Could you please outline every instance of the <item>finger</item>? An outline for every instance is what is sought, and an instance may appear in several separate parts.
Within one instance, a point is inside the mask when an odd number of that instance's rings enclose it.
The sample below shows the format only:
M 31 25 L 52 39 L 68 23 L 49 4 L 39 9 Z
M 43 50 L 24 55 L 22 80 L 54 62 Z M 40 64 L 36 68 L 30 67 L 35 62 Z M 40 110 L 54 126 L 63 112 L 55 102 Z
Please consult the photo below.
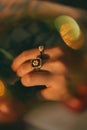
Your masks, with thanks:
M 70 94 L 69 95 L 66 85 L 67 87 L 67 81 L 65 77 L 66 76 L 60 76 L 56 79 L 54 78 L 57 78 L 49 73 L 43 73 L 43 74 L 39 72 L 38 74 L 34 73 L 31 74 L 33 75 L 28 75 L 28 74 L 26 75 L 22 78 L 21 79 L 22 84 L 27 87 L 33 86 L 44 85 L 46 86 L 46 88 L 40 91 L 42 96 L 47 100 L 59 100 L 63 101 L 69 98 Z
M 16 72 L 19 77 L 22 77 L 27 74 L 31 72 L 32 71 L 34 71 L 34 69 L 31 64 L 30 62 L 27 62 L 23 64 L 18 68 L 17 72 Z M 43 66 L 42 64 L 41 70 L 46 71 L 50 71 L 50 63 L 48 62 L 47 64 L 46 62 Z M 35 70 L 35 72 L 36 72 L 36 71 Z
M 58 100 L 56 101 L 60 100 L 58 101 L 63 101 L 69 98 L 70 96 L 70 95 L 67 89 L 67 81 L 65 77 L 63 76 L 59 76 L 56 80 L 55 82 L 55 77 L 52 79 L 54 80 L 49 83 L 47 88 L 46 89 L 42 89 L 41 91 L 41 95 L 47 100 L 56 100 L 54 101 Z
M 64 64 L 60 62 L 49 62 L 49 61 L 45 63 L 41 68 L 41 70 L 46 71 L 48 71 L 54 74 L 56 73 L 59 74 L 64 74 L 68 72 L 68 71 Z M 29 73 L 34 70 L 33 69 L 33 68 L 30 62 L 27 62 L 23 64 L 18 68 L 17 73 L 17 75 L 20 77 L 22 77 L 28 73 Z
M 29 74 L 24 75 L 21 79 L 22 84 L 27 87 L 31 86 L 44 85 L 48 86 L 48 82 L 49 84 L 51 74 L 50 73 L 45 71 L 46 72 L 41 72 L 43 71 L 39 72 L 41 71 L 37 72 L 33 72 Z
M 25 51 L 21 54 L 14 60 L 12 66 L 12 68 L 15 72 L 19 67 L 20 65 L 29 60 L 36 58 L 39 54 L 39 53 L 38 49 L 34 49 L 26 51 Z M 47 49 L 43 52 L 46 54 L 50 57 L 50 59 L 62 56 L 63 54 L 62 50 L 60 48 L 56 47 L 48 49 Z

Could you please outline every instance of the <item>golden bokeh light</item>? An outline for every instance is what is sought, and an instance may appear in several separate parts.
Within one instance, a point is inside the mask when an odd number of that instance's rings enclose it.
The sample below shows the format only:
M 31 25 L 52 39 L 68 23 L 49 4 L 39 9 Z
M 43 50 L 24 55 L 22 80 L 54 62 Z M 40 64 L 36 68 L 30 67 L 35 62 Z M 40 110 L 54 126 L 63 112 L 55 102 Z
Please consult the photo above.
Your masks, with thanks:
M 54 24 L 55 22 L 55 26 L 59 33 L 60 33 L 61 37 L 67 46 L 68 45 L 70 48 L 75 49 L 79 49 L 83 46 L 84 42 L 84 37 L 79 25 L 74 19 L 69 16 L 61 15 L 63 16 L 60 16 L 56 18 Z
M 60 29 L 60 33 L 62 37 L 62 38 L 67 45 L 73 49 L 77 49 L 81 48 L 84 42 L 84 38 L 82 32 L 78 32 L 79 34 L 77 38 L 76 34 L 72 28 L 72 25 L 65 23 L 67 24 L 63 24 Z
M 3 96 L 4 95 L 6 90 L 5 87 L 5 86 L 2 80 L 0 80 L 0 96 Z

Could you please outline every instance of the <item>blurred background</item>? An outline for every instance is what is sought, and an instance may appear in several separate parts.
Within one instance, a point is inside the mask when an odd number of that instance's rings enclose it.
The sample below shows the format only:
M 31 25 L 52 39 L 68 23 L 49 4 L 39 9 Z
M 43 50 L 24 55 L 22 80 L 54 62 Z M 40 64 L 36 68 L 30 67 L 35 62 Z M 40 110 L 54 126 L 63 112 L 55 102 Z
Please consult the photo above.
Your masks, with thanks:
M 42 43 L 48 47 L 50 46 L 57 45 L 58 41 L 61 45 L 61 43 L 65 46 L 64 42 L 60 36 L 59 32 L 51 27 L 49 22 L 43 22 L 47 19 L 44 18 L 48 18 L 49 20 L 50 21 L 58 15 L 65 14 L 70 14 L 78 21 L 79 25 L 84 33 L 83 33 L 85 37 L 85 44 L 87 39 L 87 1 L 81 0 L 43 0 L 42 7 L 38 14 L 34 12 L 35 14 L 31 13 L 29 18 L 22 19 L 21 22 L 17 21 L 12 24 L 11 24 L 5 28 L 2 22 L 0 22 L 0 130 L 87 130 L 87 111 L 86 111 L 78 116 L 77 117 L 78 114 L 73 113 L 60 105 L 56 102 L 47 102 L 43 100 L 39 100 L 37 96 L 37 92 L 41 89 L 43 89 L 45 86 L 31 88 L 27 88 L 23 87 L 19 80 L 16 76 L 16 74 L 12 72 L 10 66 L 14 58 L 23 51 L 29 49 L 31 49 L 37 47 Z M 81 51 L 85 53 L 86 63 L 87 63 L 87 48 L 87 44 L 86 44 L 85 45 Z M 50 8 L 54 10 L 50 12 L 48 6 L 46 6 L 50 4 L 44 2 L 49 2 L 51 3 Z M 47 12 L 47 7 L 48 9 L 47 17 L 45 13 L 46 10 Z M 86 64 L 85 65 L 87 68 L 87 64 Z M 31 16 L 33 16 L 33 20 L 32 18 Z M 37 19 L 42 18 L 39 20 Z M 76 128 L 74 128 L 75 126 L 76 125 Z M 68 7 L 69 9 L 66 8 Z M 78 16 L 79 13 L 79 18 Z M 43 21 L 42 19 L 43 16 Z M 67 122 L 66 120 L 67 117 Z M 77 121 L 77 126 L 76 123 Z

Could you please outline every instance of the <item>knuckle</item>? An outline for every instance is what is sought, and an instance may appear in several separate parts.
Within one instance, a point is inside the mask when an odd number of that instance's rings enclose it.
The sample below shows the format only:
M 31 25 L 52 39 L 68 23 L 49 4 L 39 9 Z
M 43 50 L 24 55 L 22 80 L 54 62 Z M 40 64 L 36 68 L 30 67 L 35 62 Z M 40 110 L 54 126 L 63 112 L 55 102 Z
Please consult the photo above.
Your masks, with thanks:
M 24 75 L 25 69 L 23 65 L 17 70 L 17 74 L 20 78 L 21 77 Z
M 26 73 L 27 69 L 27 68 L 26 64 L 22 64 L 17 71 L 17 75 L 20 77 L 21 77 Z

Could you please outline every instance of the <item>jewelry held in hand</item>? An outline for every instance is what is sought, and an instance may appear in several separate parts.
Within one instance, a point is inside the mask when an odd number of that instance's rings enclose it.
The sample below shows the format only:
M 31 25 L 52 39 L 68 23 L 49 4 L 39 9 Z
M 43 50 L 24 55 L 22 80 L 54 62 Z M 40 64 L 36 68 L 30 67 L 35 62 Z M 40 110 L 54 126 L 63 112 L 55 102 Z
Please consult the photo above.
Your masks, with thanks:
M 38 48 L 40 52 L 40 56 L 36 58 L 31 60 L 31 64 L 34 70 L 39 70 L 42 66 L 42 59 L 44 58 L 42 58 L 44 54 L 43 51 L 44 53 L 44 46 L 39 46 Z

